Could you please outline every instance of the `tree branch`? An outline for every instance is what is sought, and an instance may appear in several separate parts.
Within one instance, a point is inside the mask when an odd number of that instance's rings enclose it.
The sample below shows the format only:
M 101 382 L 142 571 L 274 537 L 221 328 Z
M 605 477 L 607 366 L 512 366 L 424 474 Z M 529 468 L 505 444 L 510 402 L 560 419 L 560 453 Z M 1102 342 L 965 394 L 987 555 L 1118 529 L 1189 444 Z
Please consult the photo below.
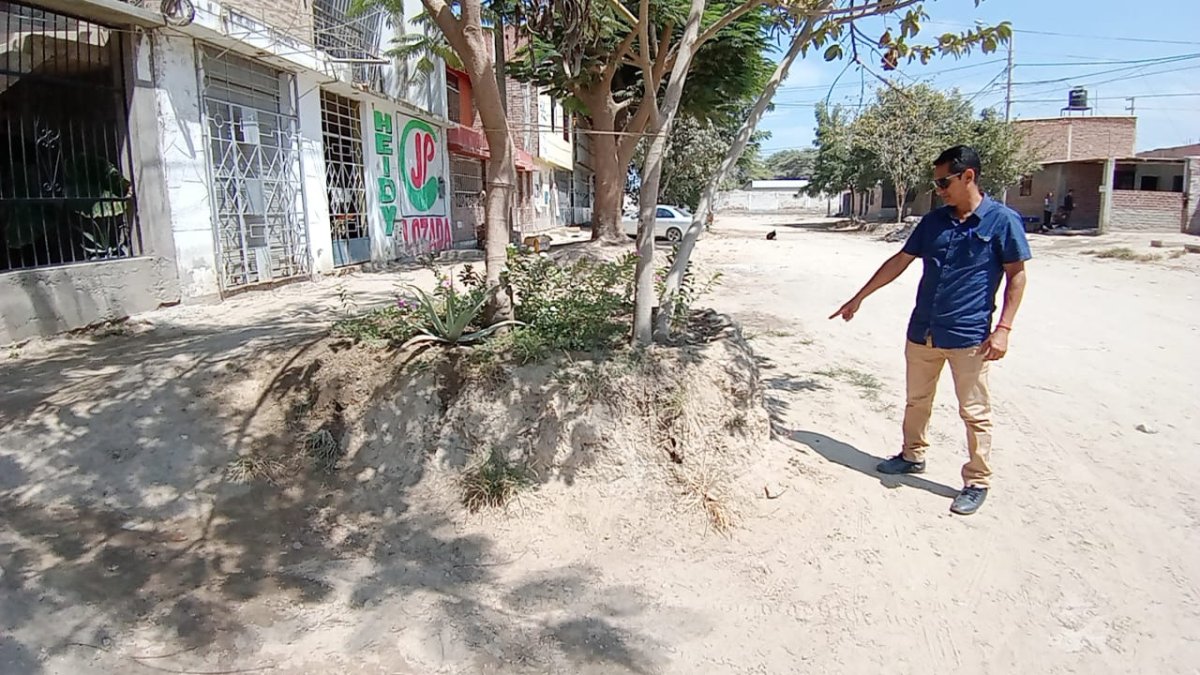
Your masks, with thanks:
M 638 58 L 643 72 L 644 90 L 642 106 L 639 110 L 639 114 L 644 108 L 651 119 L 657 119 L 657 93 L 660 81 L 656 80 L 653 75 L 654 71 L 650 46 L 649 32 L 650 16 L 649 18 L 650 5 L 649 0 L 641 0 L 637 27 L 639 38 Z
M 610 6 L 616 11 L 618 15 L 628 23 L 632 28 L 636 28 L 638 24 L 638 18 L 618 0 L 608 0 Z
M 421 0 L 426 12 L 434 21 L 443 34 L 447 41 L 465 65 L 469 51 L 468 46 L 463 34 L 463 27 L 458 18 L 454 16 L 448 3 L 443 0 Z
M 756 8 L 765 4 L 765 0 L 748 0 L 731 12 L 723 16 L 715 22 L 709 27 L 703 30 L 698 39 L 695 48 L 697 50 L 705 43 L 730 24 Z
M 881 14 L 889 14 L 919 3 L 921 0 L 881 0 L 875 3 L 856 7 L 852 4 L 845 8 L 825 10 L 824 16 L 832 18 L 840 14 L 859 14 L 850 20 Z
M 676 48 L 670 48 L 665 58 L 660 58 L 660 55 L 656 52 L 653 76 L 656 90 L 661 86 L 662 79 L 667 69 L 673 67 L 677 53 Z M 673 23 L 669 22 L 664 28 L 663 35 L 659 44 L 668 46 L 673 35 Z
M 643 100 L 632 118 L 623 126 L 623 130 L 627 135 L 622 138 L 618 145 L 618 156 L 631 158 L 641 138 L 640 134 L 645 129 L 650 117 L 650 108 L 657 105 L 654 102 Z M 622 103 L 627 107 L 634 99 L 630 99 Z
M 633 43 L 637 36 L 636 31 L 631 30 L 626 35 L 616 49 L 613 57 L 606 66 L 601 75 L 601 79 L 609 83 L 615 75 L 625 56 L 629 55 Z

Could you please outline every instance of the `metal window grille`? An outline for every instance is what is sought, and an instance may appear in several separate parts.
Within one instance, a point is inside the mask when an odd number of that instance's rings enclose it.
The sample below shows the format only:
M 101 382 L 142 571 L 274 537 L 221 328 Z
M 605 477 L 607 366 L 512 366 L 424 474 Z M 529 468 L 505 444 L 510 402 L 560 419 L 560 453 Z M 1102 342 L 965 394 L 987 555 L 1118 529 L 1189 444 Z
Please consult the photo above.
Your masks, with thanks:
M 381 28 L 386 13 L 382 9 L 373 7 L 357 13 L 350 12 L 352 0 L 313 0 L 314 35 L 317 46 L 335 59 L 351 61 L 380 61 Z M 383 69 L 379 63 L 354 63 L 352 70 L 353 81 L 366 85 L 376 91 L 383 91 Z
M 323 91 L 321 95 L 327 193 L 330 215 L 335 267 L 365 262 L 370 259 L 370 242 L 367 215 L 366 193 L 363 170 L 364 158 L 361 130 L 360 105 L 357 101 Z
M 222 288 L 229 291 L 248 285 L 307 275 L 309 268 L 308 237 L 300 171 L 298 126 L 291 76 L 258 62 L 208 47 L 200 48 L 204 79 L 204 101 L 211 166 L 211 192 Z
M 140 238 L 136 225 L 121 33 L 88 21 L 18 3 L 0 2 L 0 171 L 0 271 L 123 258 L 140 253 Z

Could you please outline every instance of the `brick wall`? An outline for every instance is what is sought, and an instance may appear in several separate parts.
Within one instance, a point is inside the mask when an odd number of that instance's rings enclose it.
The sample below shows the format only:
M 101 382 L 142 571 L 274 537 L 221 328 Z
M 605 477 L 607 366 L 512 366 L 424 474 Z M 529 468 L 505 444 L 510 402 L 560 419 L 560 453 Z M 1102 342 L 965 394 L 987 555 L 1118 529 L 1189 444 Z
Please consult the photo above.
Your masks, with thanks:
M 1191 234 L 1200 235 L 1200 158 L 1194 157 L 1188 159 L 1186 172 L 1184 202 L 1184 225 L 1187 232 Z
M 1044 200 L 1047 193 L 1052 191 L 1055 208 L 1061 202 L 1063 196 L 1060 192 L 1059 181 L 1059 165 L 1053 165 L 1033 174 L 1032 179 L 1032 188 L 1029 195 L 1020 195 L 1020 185 L 1009 188 L 1008 197 L 1008 205 L 1023 216 L 1036 217 L 1041 219 L 1044 208 Z
M 284 34 L 308 44 L 314 43 L 313 28 L 313 15 L 312 0 L 223 0 L 222 4 L 227 8 L 265 24 Z
M 1047 162 L 1128 157 L 1134 156 L 1136 136 L 1136 117 L 1065 117 L 1049 119 L 1019 120 L 1014 124 L 1026 134 L 1027 142 L 1038 154 L 1040 161 Z
M 514 144 L 518 148 L 525 151 L 534 156 L 538 155 L 539 149 L 538 145 L 536 95 L 536 91 L 533 85 L 519 82 L 511 78 L 506 78 L 507 109 L 509 122 Z
M 1184 204 L 1183 194 L 1168 192 L 1124 190 L 1114 190 L 1112 196 L 1112 214 L 1111 229 L 1115 231 L 1139 231 L 1176 233 L 1180 231 Z

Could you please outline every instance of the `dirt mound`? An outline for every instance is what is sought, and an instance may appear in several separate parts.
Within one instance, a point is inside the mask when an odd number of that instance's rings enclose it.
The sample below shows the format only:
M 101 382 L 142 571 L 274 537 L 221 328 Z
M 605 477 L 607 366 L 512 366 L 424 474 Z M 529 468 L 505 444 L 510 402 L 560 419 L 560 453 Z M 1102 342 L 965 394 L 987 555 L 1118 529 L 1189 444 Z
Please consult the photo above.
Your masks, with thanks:
M 464 478 L 474 473 L 502 470 L 528 478 L 529 493 L 552 493 L 579 481 L 608 494 L 636 494 L 644 499 L 697 507 L 685 509 L 720 529 L 729 525 L 735 512 L 733 486 L 751 454 L 770 434 L 755 361 L 738 328 L 710 312 L 698 318 L 693 344 L 595 356 L 564 354 L 536 364 L 521 365 L 485 348 L 428 351 L 418 356 L 327 338 L 278 369 L 264 389 L 255 449 L 231 466 L 230 478 L 243 481 L 263 479 L 282 484 L 319 478 L 344 483 L 360 506 L 380 513 L 398 489 L 420 494 L 422 502 L 443 501 L 448 508 L 464 500 Z

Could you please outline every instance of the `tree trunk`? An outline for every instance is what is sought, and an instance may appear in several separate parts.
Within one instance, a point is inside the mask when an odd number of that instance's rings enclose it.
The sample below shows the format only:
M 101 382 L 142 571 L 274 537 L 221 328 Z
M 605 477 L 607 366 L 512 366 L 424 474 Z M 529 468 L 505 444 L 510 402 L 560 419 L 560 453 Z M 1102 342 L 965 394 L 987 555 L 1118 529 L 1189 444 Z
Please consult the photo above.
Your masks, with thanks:
M 501 274 L 506 263 L 509 237 L 509 202 L 516 184 L 515 153 L 510 136 L 505 108 L 492 52 L 492 38 L 482 27 L 482 0 L 464 0 L 459 4 L 457 17 L 445 0 L 421 0 L 424 6 L 462 62 L 471 82 L 476 105 L 489 144 L 489 158 L 486 165 L 486 194 L 484 207 L 486 227 L 485 257 L 486 265 L 486 282 L 490 290 L 487 311 L 489 322 L 508 320 L 514 315 L 509 295 L 500 288 Z
M 593 224 L 592 239 L 609 244 L 624 244 L 627 240 L 622 221 L 625 191 L 629 166 L 638 144 L 637 139 L 620 133 L 638 134 L 645 128 L 648 110 L 629 117 L 613 99 L 611 89 L 611 80 L 602 78 L 591 85 L 589 89 L 578 94 L 588 107 L 593 133 L 590 138 L 596 193 L 593 209 Z M 618 126 L 618 118 L 624 119 Z
M 652 131 L 652 140 L 645 157 L 639 201 L 639 222 L 637 243 L 636 288 L 634 314 L 633 345 L 642 346 L 650 344 L 653 339 L 652 309 L 655 301 L 654 274 L 654 255 L 655 223 L 662 169 L 669 134 L 678 109 L 687 75 L 690 68 L 699 34 L 699 24 L 705 8 L 705 0 L 692 0 L 687 24 L 678 46 L 677 57 L 672 69 L 663 104 L 657 115 L 651 115 L 653 122 L 648 126 Z M 647 98 L 655 97 L 655 91 L 648 85 Z M 652 79 L 652 73 L 644 72 L 644 77 Z M 642 49 L 649 48 L 643 40 Z
M 620 164 L 618 136 L 614 134 L 615 112 L 609 105 L 611 94 L 606 91 L 600 95 L 608 101 L 589 102 L 592 123 L 591 127 L 595 132 L 591 137 L 591 153 L 595 182 L 595 198 L 592 221 L 592 239 L 611 244 L 623 243 L 627 240 L 621 224 L 627 171 L 627 167 Z
M 811 39 L 814 22 L 810 20 L 796 37 L 756 101 L 747 118 L 740 128 L 716 173 L 710 178 L 701 195 L 691 223 L 680 244 L 672 266 L 667 275 L 655 327 L 655 337 L 662 342 L 670 337 L 671 322 L 680 288 L 698 237 L 702 232 L 716 195 L 721 185 L 737 164 L 782 81 L 786 78 L 790 67 Z
M 486 166 L 486 193 L 484 206 L 486 227 L 485 256 L 486 282 L 491 292 L 488 302 L 489 323 L 513 319 L 513 307 L 508 293 L 501 289 L 501 274 L 507 262 L 507 248 L 510 238 L 509 208 L 516 183 L 515 153 L 501 102 L 500 93 L 495 78 L 481 72 L 481 86 L 473 90 L 488 141 L 489 155 Z M 469 73 L 473 80 L 476 75 Z
M 896 223 L 899 224 L 903 222 L 904 214 L 904 210 L 906 203 L 905 199 L 907 191 L 907 187 L 899 184 L 894 184 L 896 196 L 897 212 Z

